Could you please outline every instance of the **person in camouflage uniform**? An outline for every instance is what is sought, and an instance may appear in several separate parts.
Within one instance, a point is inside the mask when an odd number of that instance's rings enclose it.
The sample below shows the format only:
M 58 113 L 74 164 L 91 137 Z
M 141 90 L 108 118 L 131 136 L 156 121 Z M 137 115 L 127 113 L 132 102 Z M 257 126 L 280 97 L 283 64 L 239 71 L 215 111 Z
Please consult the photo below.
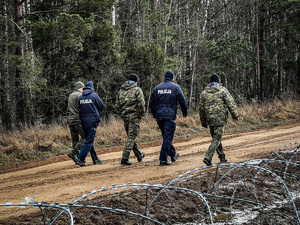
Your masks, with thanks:
M 68 115 L 67 120 L 68 118 L 68 123 L 72 140 L 72 150 L 68 155 L 69 157 L 73 159 L 74 162 L 76 162 L 81 149 L 83 147 L 84 141 L 85 140 L 80 118 L 79 117 L 78 99 L 79 97 L 82 93 L 84 85 L 81 81 L 77 81 L 79 82 L 76 82 L 74 88 L 74 92 L 69 95 L 68 100 Z
M 220 77 L 216 74 L 212 74 L 210 78 L 210 83 L 200 95 L 200 104 L 199 111 L 201 122 L 203 127 L 207 128 L 209 126 L 212 139 L 211 143 L 207 151 L 203 162 L 208 166 L 212 165 L 211 161 L 213 156 L 216 150 L 221 163 L 227 162 L 223 149 L 221 141 L 224 129 L 224 127 L 228 121 L 228 109 L 235 123 L 238 119 L 238 113 L 236 104 L 233 98 L 227 89 L 220 84 Z
M 139 151 L 137 144 L 136 139 L 139 133 L 140 127 L 140 122 L 145 112 L 145 102 L 143 92 L 141 88 L 137 87 L 138 77 L 136 74 L 131 74 L 128 81 L 125 82 L 121 87 L 120 91 L 118 92 L 117 99 L 116 103 L 119 114 L 123 120 L 126 133 L 128 138 L 123 151 L 121 163 L 123 165 L 129 165 L 133 164 L 129 160 L 130 153 L 132 149 L 137 158 L 138 162 L 141 162 L 145 155 L 145 153 Z

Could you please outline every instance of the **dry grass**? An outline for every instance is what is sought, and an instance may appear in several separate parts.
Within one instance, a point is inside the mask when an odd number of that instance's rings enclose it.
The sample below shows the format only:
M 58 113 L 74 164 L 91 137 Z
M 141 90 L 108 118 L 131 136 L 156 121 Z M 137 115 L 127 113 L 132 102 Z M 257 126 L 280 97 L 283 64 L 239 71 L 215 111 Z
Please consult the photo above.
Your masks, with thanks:
M 70 141 L 70 136 L 68 131 L 63 127 L 58 125 L 54 125 L 50 127 L 39 125 L 38 126 L 27 128 L 22 131 L 18 131 L 2 133 L 0 135 L 0 162 L 2 165 L 11 164 L 19 162 L 51 157 L 57 155 L 64 154 L 69 147 Z
M 101 123 L 97 129 L 97 134 L 95 140 L 95 146 L 100 146 L 98 145 L 107 146 L 117 145 L 123 142 L 126 136 L 125 130 L 124 130 L 122 121 L 120 119 L 113 116 L 111 116 L 106 120 L 101 122 Z
M 71 139 L 68 127 L 66 125 L 54 124 L 50 126 L 39 125 L 34 127 L 24 129 L 23 131 L 5 132 L 0 134 L 0 165 L 5 165 L 51 157 L 68 153 L 71 149 Z M 288 99 L 283 101 L 276 100 L 262 104 L 246 104 L 239 107 L 240 120 L 235 123 L 230 119 L 225 131 L 228 132 L 244 132 L 259 129 L 270 128 L 276 126 L 300 122 L 300 102 Z M 123 145 L 127 137 L 123 125 L 123 121 L 119 118 L 111 115 L 107 120 L 102 121 L 97 131 L 97 135 L 95 139 L 95 145 L 97 149 L 105 146 L 112 146 Z M 177 126 L 175 134 L 175 138 L 191 138 L 198 135 L 209 135 L 208 130 L 201 127 L 200 119 L 197 111 L 190 114 L 187 118 L 183 118 L 180 114 L 176 120 Z M 161 133 L 156 123 L 151 115 L 147 115 L 142 121 L 138 142 L 148 142 L 161 140 Z

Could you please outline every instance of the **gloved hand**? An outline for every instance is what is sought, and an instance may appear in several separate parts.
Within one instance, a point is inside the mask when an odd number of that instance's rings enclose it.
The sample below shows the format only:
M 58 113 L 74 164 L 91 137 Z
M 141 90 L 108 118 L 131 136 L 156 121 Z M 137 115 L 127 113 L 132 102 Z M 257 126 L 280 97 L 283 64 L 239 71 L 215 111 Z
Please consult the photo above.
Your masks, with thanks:
M 202 127 L 207 128 L 209 126 L 207 124 L 203 123 L 202 122 Z

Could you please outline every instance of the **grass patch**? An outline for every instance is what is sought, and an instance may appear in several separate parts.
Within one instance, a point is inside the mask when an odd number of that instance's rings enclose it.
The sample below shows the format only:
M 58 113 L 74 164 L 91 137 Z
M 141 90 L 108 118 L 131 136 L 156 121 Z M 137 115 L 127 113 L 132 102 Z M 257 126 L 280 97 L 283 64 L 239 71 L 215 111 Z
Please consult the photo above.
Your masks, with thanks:
M 26 128 L 22 131 L 4 132 L 0 133 L 0 165 L 9 165 L 22 162 L 43 159 L 68 153 L 71 149 L 71 137 L 67 124 L 54 124 L 50 126 L 38 125 L 34 127 Z M 230 117 L 228 125 L 225 128 L 225 133 L 246 132 L 262 129 L 269 129 L 276 126 L 296 123 L 300 123 L 300 104 L 297 100 L 275 100 L 271 102 L 260 104 L 255 103 L 242 105 L 238 107 L 240 117 L 238 122 L 233 122 Z M 95 146 L 97 149 L 105 147 L 119 146 L 124 144 L 127 138 L 123 125 L 123 121 L 118 117 L 110 116 L 107 120 L 103 120 L 98 128 L 95 140 Z M 192 112 L 186 119 L 179 115 L 176 121 L 177 125 L 174 138 L 179 139 L 185 139 L 194 137 L 198 135 L 209 135 L 209 130 L 201 127 L 200 119 L 198 112 Z M 142 119 L 140 133 L 138 137 L 138 143 L 146 143 L 161 140 L 161 133 L 156 123 L 150 114 Z

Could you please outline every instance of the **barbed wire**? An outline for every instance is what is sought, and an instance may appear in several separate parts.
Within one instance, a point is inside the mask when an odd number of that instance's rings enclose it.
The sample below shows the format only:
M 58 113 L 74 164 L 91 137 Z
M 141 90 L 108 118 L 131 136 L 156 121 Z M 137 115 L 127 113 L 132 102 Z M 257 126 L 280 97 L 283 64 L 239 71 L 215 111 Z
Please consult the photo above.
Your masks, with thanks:
M 299 174 L 288 172 L 291 167 L 295 167 L 298 172 L 300 165 L 298 161 L 293 162 L 300 150 L 300 145 L 290 149 L 290 147 L 299 144 L 299 142 L 294 142 L 270 153 L 265 159 L 255 159 L 239 163 L 230 163 L 214 164 L 211 166 L 204 166 L 184 173 L 164 185 L 160 184 L 137 184 L 139 183 L 114 185 L 97 189 L 85 194 L 68 204 L 58 203 L 36 202 L 32 197 L 26 197 L 26 202 L 14 203 L 9 202 L 4 204 L 0 204 L 0 207 L 12 208 L 14 206 L 18 206 L 22 209 L 28 207 L 38 208 L 42 214 L 42 221 L 46 225 L 46 219 L 44 210 L 53 209 L 60 210 L 48 224 L 54 224 L 63 215 L 67 215 L 70 224 L 73 225 L 75 220 L 75 214 L 73 210 L 86 208 L 107 211 L 114 213 L 120 213 L 124 215 L 131 215 L 142 220 L 139 222 L 142 224 L 147 221 L 157 224 L 167 224 L 155 218 L 154 215 L 150 216 L 149 213 L 162 194 L 167 191 L 171 191 L 180 192 L 196 196 L 199 201 L 199 213 L 195 213 L 198 219 L 194 221 L 197 224 L 214 224 L 214 216 L 217 206 L 216 200 L 229 201 L 229 212 L 228 223 L 237 224 L 234 220 L 234 205 L 237 203 L 254 205 L 255 209 L 260 211 L 271 224 L 276 224 L 273 214 L 285 220 L 290 224 L 300 224 L 300 220 L 295 200 L 299 198 L 300 193 L 297 185 L 287 179 L 300 180 Z M 125 209 L 97 205 L 78 204 L 99 193 L 111 190 L 125 189 L 127 188 L 136 188 L 140 190 L 146 190 L 145 212 L 143 214 Z M 274 206 L 275 202 L 267 203 L 262 202 L 266 199 L 260 198 L 258 191 L 262 188 L 262 183 L 267 181 L 259 176 L 266 175 L 270 176 L 274 180 L 267 180 L 277 189 L 282 189 L 283 202 L 288 204 L 290 211 L 281 211 Z M 215 171 L 215 176 L 213 184 L 208 192 L 200 191 L 185 187 L 181 187 L 177 185 L 187 184 L 187 180 L 206 173 L 211 173 Z M 238 170 L 241 174 L 242 178 L 235 183 L 229 183 L 233 193 L 230 195 L 222 193 L 222 182 L 226 183 L 225 180 L 237 173 Z M 250 189 L 252 187 L 254 199 L 243 197 L 238 197 L 243 187 Z M 148 190 L 157 190 L 158 192 L 148 204 Z M 284 168 L 283 170 L 277 169 L 281 164 Z M 220 172 L 224 173 L 218 178 Z M 294 184 L 296 186 L 291 192 Z M 276 164 L 276 168 L 271 167 Z M 221 194 L 216 193 L 221 190 Z

